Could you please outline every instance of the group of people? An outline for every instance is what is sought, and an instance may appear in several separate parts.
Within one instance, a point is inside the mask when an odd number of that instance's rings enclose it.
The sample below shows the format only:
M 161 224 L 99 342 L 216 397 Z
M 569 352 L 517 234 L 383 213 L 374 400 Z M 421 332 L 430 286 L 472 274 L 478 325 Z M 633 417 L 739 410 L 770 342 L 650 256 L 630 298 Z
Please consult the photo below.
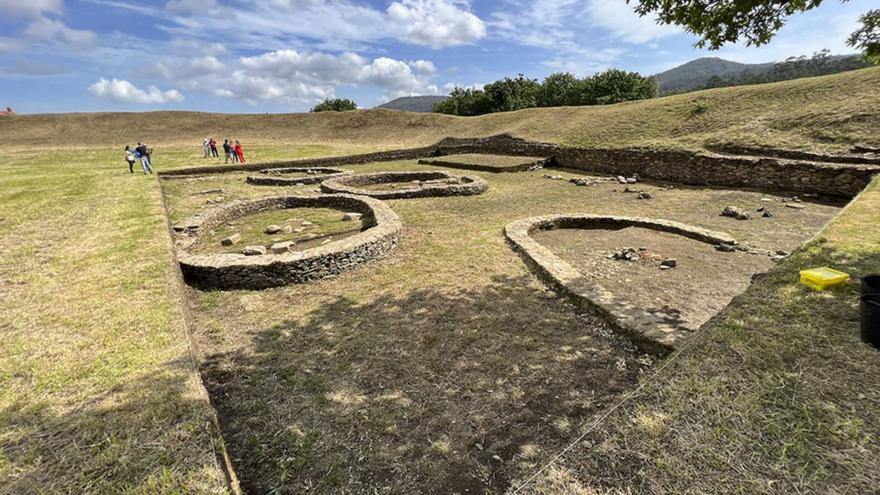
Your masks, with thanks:
M 142 168 L 144 174 L 152 174 L 153 172 L 151 157 L 153 150 L 144 143 L 138 142 L 136 147 L 132 150 L 130 146 L 126 144 L 124 151 L 124 158 L 128 165 L 130 173 L 133 173 L 134 169 L 134 165 L 136 161 L 140 161 Z
M 146 143 L 138 142 L 136 147 L 132 148 L 129 144 L 124 147 L 124 160 L 127 162 L 130 173 L 134 173 L 134 167 L 136 162 L 140 162 L 144 174 L 153 174 L 152 159 L 152 155 L 153 149 L 147 146 Z M 243 148 L 238 140 L 225 139 L 222 146 L 225 154 L 225 163 L 245 163 L 245 157 Z M 217 143 L 213 138 L 205 138 L 203 145 L 205 158 L 213 157 L 219 158 Z
M 239 141 L 235 140 L 225 139 L 222 146 L 224 150 L 226 164 L 231 163 L 245 163 L 244 151 Z M 204 158 L 206 159 L 210 157 L 219 158 L 217 142 L 214 138 L 205 138 L 203 142 Z

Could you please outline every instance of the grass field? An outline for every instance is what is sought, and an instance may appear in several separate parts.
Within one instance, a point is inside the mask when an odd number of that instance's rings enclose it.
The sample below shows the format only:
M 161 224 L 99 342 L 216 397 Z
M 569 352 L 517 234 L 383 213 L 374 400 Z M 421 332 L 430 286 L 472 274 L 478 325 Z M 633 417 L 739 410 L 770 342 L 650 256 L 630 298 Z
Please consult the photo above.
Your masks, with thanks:
M 90 149 L 72 153 L 68 150 L 7 150 L 0 177 L 0 235 L 3 239 L 0 262 L 0 330 L 3 336 L 3 351 L 0 355 L 0 493 L 226 493 L 226 484 L 219 457 L 224 447 L 212 423 L 213 413 L 193 362 L 184 315 L 184 295 L 180 291 L 162 196 L 157 177 L 129 173 L 118 150 Z M 253 149 L 255 157 L 272 158 L 360 151 L 365 148 L 316 145 Z M 156 159 L 158 169 L 193 163 L 194 154 L 184 149 L 161 149 Z
M 201 159 L 201 139 L 208 135 L 241 139 L 250 162 L 355 153 L 430 144 L 446 136 L 479 136 L 502 132 L 569 145 L 697 148 L 719 141 L 836 152 L 880 136 L 880 68 L 759 86 L 722 89 L 604 107 L 539 109 L 469 118 L 373 110 L 340 115 L 226 115 L 193 113 L 26 115 L 0 119 L 5 156 L 0 168 L 0 333 L 0 493 L 226 493 L 221 440 L 190 348 L 188 322 L 193 324 L 210 395 L 239 399 L 215 402 L 235 465 L 248 475 L 245 487 L 302 493 L 302 480 L 316 480 L 309 490 L 327 492 L 353 478 L 373 486 L 460 488 L 515 488 L 592 423 L 594 415 L 642 382 L 644 388 L 525 489 L 537 493 L 647 492 L 658 493 L 872 493 L 879 484 L 877 353 L 857 343 L 853 286 L 833 293 L 810 293 L 793 282 L 799 268 L 828 263 L 856 274 L 880 271 L 880 238 L 876 227 L 880 190 L 876 184 L 813 244 L 760 279 L 654 380 L 647 380 L 653 369 L 598 321 L 583 318 L 545 289 L 501 240 L 500 229 L 509 219 L 589 206 L 588 190 L 558 180 L 523 186 L 528 174 L 499 174 L 484 196 L 392 202 L 405 221 L 404 241 L 389 260 L 355 270 L 331 282 L 252 293 L 180 291 L 161 187 L 155 176 L 129 174 L 121 159 L 121 145 L 144 139 L 156 148 L 157 170 L 216 162 Z M 759 244 L 783 235 L 788 246 L 819 228 L 811 222 L 796 229 L 750 233 L 742 224 L 718 228 Z M 640 212 L 650 217 L 663 199 L 595 204 L 601 213 Z M 171 222 L 203 205 L 207 197 L 169 196 Z M 668 204 L 687 222 L 701 224 L 699 202 L 682 200 Z M 241 177 L 218 178 L 228 197 L 270 189 L 245 186 Z M 507 196 L 525 188 L 531 202 L 511 202 Z M 461 475 L 442 485 L 440 472 Z M 710 229 L 720 221 L 713 205 Z

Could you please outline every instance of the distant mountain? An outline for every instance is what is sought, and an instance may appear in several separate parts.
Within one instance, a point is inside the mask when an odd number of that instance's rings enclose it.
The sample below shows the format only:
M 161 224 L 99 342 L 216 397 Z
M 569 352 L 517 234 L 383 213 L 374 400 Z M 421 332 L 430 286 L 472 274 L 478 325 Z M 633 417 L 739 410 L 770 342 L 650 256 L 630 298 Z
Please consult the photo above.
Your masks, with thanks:
M 772 69 L 775 63 L 753 64 L 745 64 L 714 57 L 704 57 L 686 63 L 682 65 L 655 75 L 661 94 L 694 90 L 704 88 L 710 79 L 714 76 L 725 78 L 741 74 L 748 71 L 754 74 L 764 73 Z
M 392 100 L 384 104 L 378 106 L 378 108 L 414 112 L 432 112 L 434 104 L 446 100 L 449 96 L 412 96 L 410 97 L 403 97 Z

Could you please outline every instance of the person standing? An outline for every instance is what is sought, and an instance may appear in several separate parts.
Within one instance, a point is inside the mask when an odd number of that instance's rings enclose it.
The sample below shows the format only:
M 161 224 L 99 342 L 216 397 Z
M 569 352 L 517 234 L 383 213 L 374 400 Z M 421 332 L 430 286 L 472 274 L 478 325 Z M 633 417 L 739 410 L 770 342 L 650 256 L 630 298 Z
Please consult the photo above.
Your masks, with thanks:
M 245 158 L 243 148 L 240 143 L 240 142 L 236 140 L 235 142 L 235 146 L 234 150 L 239 162 L 241 163 L 245 163 Z
M 209 144 L 209 139 L 206 137 L 203 141 L 203 147 L 204 157 L 206 160 L 209 156 L 210 151 Z
M 211 151 L 213 157 L 215 158 L 219 158 L 219 157 L 216 140 L 212 137 L 209 142 L 209 144 Z
M 225 155 L 225 164 L 228 164 L 231 158 L 232 159 L 234 164 L 236 162 L 232 156 L 232 147 L 230 144 L 228 139 L 224 139 L 223 147 Z
M 144 175 L 145 174 L 152 174 L 153 172 L 150 161 L 149 153 L 146 144 L 139 142 L 136 151 L 136 155 L 139 155 Z
M 133 175 L 133 168 L 135 161 L 135 154 L 131 150 L 129 145 L 126 145 L 124 151 L 124 159 L 128 164 L 129 170 Z

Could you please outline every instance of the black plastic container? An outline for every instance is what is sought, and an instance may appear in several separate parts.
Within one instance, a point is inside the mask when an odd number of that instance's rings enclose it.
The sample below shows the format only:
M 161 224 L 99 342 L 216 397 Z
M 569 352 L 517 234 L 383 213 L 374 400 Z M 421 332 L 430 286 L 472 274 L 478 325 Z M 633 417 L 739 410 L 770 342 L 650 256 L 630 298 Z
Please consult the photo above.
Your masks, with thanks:
M 863 295 L 880 294 L 880 274 L 873 274 L 861 278 L 861 294 Z
M 860 301 L 861 337 L 862 341 L 876 348 L 880 349 L 880 294 L 873 294 L 861 296 Z

